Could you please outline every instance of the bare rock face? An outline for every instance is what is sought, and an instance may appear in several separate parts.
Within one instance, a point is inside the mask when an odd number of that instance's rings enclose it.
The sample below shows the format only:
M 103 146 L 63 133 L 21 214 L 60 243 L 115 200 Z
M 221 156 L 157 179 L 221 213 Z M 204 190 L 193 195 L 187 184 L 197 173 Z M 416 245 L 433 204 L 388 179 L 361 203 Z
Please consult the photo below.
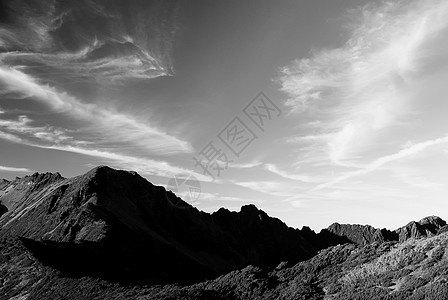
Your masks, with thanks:
M 360 245 L 364 245 L 369 244 L 376 241 L 383 242 L 384 240 L 379 230 L 371 226 L 367 225 L 366 226 L 360 225 L 341 224 L 337 223 L 334 223 L 328 227 L 327 230 L 339 236 L 345 236 L 348 240 L 352 242 Z
M 17 178 L 11 182 L 5 180 L 0 186 L 0 204 L 7 210 L 1 215 L 0 222 L 0 227 L 6 224 L 7 220 L 11 220 L 16 219 L 29 210 L 31 205 L 39 201 L 42 197 L 46 197 L 42 191 L 64 179 L 59 173 L 51 174 L 53 173 L 38 174 L 40 173 L 33 173 L 35 174 L 21 178 Z
M 0 179 L 0 189 L 1 189 L 10 183 L 11 182 L 5 179 Z
M 398 240 L 401 242 L 408 240 L 406 239 L 415 238 L 430 237 L 436 235 L 440 229 L 446 225 L 446 222 L 440 218 L 436 216 L 429 216 L 417 222 L 413 221 L 409 223 L 405 226 L 395 230 L 398 235 Z
M 446 227 L 446 222 L 439 217 L 435 216 L 429 216 L 417 222 L 413 221 L 402 227 L 393 231 L 386 229 L 381 229 L 375 228 L 369 225 L 359 225 L 332 223 L 327 229 L 323 229 L 320 233 L 321 240 L 328 240 L 330 237 L 324 238 L 332 233 L 334 241 L 330 244 L 350 242 L 360 245 L 367 245 L 373 243 L 381 243 L 391 241 L 403 242 L 411 238 L 417 238 L 430 237 L 447 230 Z
M 1 188 L 0 201 L 5 211 L 0 218 L 0 236 L 19 236 L 38 258 L 48 264 L 69 272 L 96 272 L 118 276 L 145 276 L 168 280 L 182 278 L 194 279 L 211 277 L 252 264 L 260 266 L 276 265 L 282 261 L 295 262 L 312 257 L 319 250 L 314 242 L 317 235 L 310 230 L 303 234 L 300 230 L 290 228 L 278 219 L 272 218 L 252 205 L 243 206 L 240 212 L 232 212 L 222 209 L 212 214 L 201 212 L 162 187 L 155 186 L 134 172 L 114 170 L 108 167 L 98 167 L 81 176 L 67 179 L 56 173 L 36 174 L 12 181 Z
M 381 229 L 375 228 L 369 225 L 345 224 L 334 223 L 322 231 L 321 236 L 327 232 L 333 233 L 332 234 L 339 237 L 343 240 L 345 237 L 346 241 L 344 242 L 349 242 L 354 243 L 360 245 L 367 245 L 375 242 L 380 243 L 396 240 L 396 236 L 390 231 L 386 229 Z

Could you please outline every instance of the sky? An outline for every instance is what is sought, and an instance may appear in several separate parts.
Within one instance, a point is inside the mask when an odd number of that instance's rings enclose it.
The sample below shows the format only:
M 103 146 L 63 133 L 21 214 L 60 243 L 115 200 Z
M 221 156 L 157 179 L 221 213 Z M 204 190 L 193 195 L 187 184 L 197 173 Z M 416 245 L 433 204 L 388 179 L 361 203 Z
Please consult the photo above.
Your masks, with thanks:
M 429 215 L 437 215 L 448 220 L 448 129 L 446 115 L 448 111 L 448 2 L 440 0 L 375 1 L 350 0 L 168 1 L 119 0 L 41 1 L 0 1 L 0 178 L 12 179 L 36 172 L 59 172 L 66 177 L 78 176 L 99 165 L 136 171 L 153 183 L 173 188 L 173 178 L 177 193 L 200 210 L 212 212 L 222 207 L 238 211 L 242 205 L 251 203 L 293 227 L 309 226 L 318 231 L 334 222 L 371 225 L 393 229 Z

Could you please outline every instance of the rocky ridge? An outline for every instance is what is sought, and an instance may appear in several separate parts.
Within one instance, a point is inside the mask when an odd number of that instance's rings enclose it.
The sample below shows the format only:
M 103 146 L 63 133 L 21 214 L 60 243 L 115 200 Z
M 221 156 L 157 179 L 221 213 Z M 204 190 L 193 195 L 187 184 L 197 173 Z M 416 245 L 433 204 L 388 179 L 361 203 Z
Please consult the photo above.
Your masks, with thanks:
M 243 206 L 240 212 L 231 212 L 223 208 L 212 214 L 199 211 L 162 187 L 155 186 L 134 172 L 116 170 L 102 166 L 94 169 L 81 176 L 67 179 L 56 173 L 35 174 L 13 181 L 1 189 L 4 193 L 0 198 L 0 202 L 6 209 L 0 218 L 0 236 L 8 237 L 13 236 L 21 238 L 37 257 L 51 265 L 67 272 L 87 271 L 117 276 L 145 276 L 167 280 L 211 278 L 249 265 L 266 266 L 275 265 L 282 261 L 288 261 L 292 263 L 312 257 L 319 249 L 314 232 L 306 232 L 288 227 L 278 219 L 272 218 L 253 205 Z M 65 259 L 68 255 L 75 258 L 69 262 Z
M 9 181 L 0 181 L 0 277 L 8 280 L 0 280 L 0 299 L 64 299 L 331 299 L 444 299 L 448 291 L 448 257 L 444 250 L 448 245 L 448 227 L 445 221 L 433 215 L 394 230 L 380 229 L 367 225 L 333 224 L 317 234 L 306 226 L 300 230 L 291 228 L 252 205 L 244 205 L 238 213 L 223 208 L 211 214 L 201 212 L 162 187 L 155 186 L 134 172 L 116 170 L 103 166 L 73 178 L 64 178 L 58 173 L 39 173 Z
M 369 225 L 349 224 L 344 224 L 334 223 L 322 231 L 325 232 L 329 232 L 342 238 L 346 238 L 350 242 L 361 245 L 367 245 L 376 242 L 380 243 L 390 241 L 394 241 L 403 242 L 409 239 L 414 238 L 432 237 L 445 230 L 446 222 L 439 217 L 435 216 L 429 216 L 417 221 L 413 221 L 404 226 L 392 231 L 384 228 L 383 229 L 375 228 Z

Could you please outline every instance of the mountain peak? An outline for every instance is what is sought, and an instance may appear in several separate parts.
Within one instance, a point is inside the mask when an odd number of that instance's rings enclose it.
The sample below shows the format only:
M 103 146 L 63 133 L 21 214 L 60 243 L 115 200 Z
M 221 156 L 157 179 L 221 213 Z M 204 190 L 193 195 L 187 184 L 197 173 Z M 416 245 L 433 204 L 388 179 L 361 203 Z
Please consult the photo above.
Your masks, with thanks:
M 446 225 L 446 221 L 445 221 L 439 217 L 434 215 L 432 216 L 428 216 L 424 218 L 417 222 L 418 223 L 421 225 L 433 224 L 436 225 L 442 226 Z
M 245 205 L 241 206 L 240 212 L 246 214 L 258 214 L 259 212 L 263 212 L 263 211 L 259 209 L 253 204 L 247 204 L 249 205 Z
M 402 242 L 412 238 L 417 238 L 428 237 L 436 235 L 447 224 L 444 220 L 437 216 L 428 216 L 417 222 L 413 220 L 404 226 L 392 231 L 384 229 L 375 228 L 369 225 L 345 224 L 333 223 L 328 228 L 321 231 L 324 235 L 327 232 L 343 238 L 345 238 L 349 241 L 357 244 L 364 245 L 374 242 L 395 241 Z
M 106 165 L 100 165 L 98 166 L 93 168 L 86 173 L 87 174 L 91 173 L 106 172 L 117 171 L 119 170 L 110 167 Z
M 100 165 L 88 171 L 83 175 L 81 176 L 86 177 L 90 177 L 103 176 L 109 174 L 115 174 L 120 173 L 120 170 L 114 169 L 108 166 L 104 165 Z M 125 172 L 127 171 L 123 171 L 121 172 Z
M 27 175 L 21 178 L 20 177 L 16 177 L 16 179 L 11 183 L 16 184 L 34 184 L 44 182 L 55 182 L 60 180 L 65 179 L 59 172 L 54 173 L 48 172 L 42 173 L 36 172 L 31 175 Z
M 30 247 L 35 247 L 50 264 L 61 265 L 66 268 L 76 268 L 83 264 L 86 269 L 95 264 L 97 269 L 112 267 L 117 274 L 127 273 L 154 274 L 166 273 L 168 277 L 172 276 L 205 278 L 252 264 L 258 266 L 276 266 L 282 261 L 297 262 L 311 257 L 323 248 L 348 242 L 364 245 L 383 241 L 402 241 L 409 238 L 435 235 L 446 222 L 435 216 L 430 216 L 392 232 L 385 229 L 381 230 L 368 225 L 352 225 L 335 223 L 317 234 L 306 226 L 302 230 L 290 228 L 279 219 L 271 217 L 253 204 L 243 205 L 239 212 L 222 208 L 211 214 L 201 212 L 162 187 L 154 185 L 135 172 L 114 169 L 107 166 L 99 166 L 78 177 L 65 179 L 58 173 L 35 173 L 5 184 L 0 194 L 0 233 L 17 236 L 32 241 Z M 74 256 L 81 260 L 73 266 L 67 266 L 66 256 Z M 51 253 L 57 253 L 62 260 L 54 262 Z M 179 274 L 179 269 L 185 270 L 185 274 Z
M 347 239 L 347 241 L 352 242 L 356 244 L 363 245 L 370 244 L 374 242 L 382 242 L 388 239 L 387 238 L 382 230 L 373 227 L 369 225 L 351 224 L 340 224 L 336 222 L 330 225 L 327 229 L 324 229 L 320 232 L 324 235 L 329 233 L 341 238 L 341 242 L 343 239 Z
M 115 169 L 105 165 L 101 165 L 94 168 L 88 171 L 88 172 L 81 176 L 85 178 L 104 178 L 109 180 L 110 178 L 115 177 L 126 177 L 130 178 L 137 177 L 146 181 L 147 180 L 140 176 L 137 172 L 124 170 Z
M 2 231 L 34 241 L 42 251 L 44 258 L 52 260 L 46 253 L 65 251 L 60 249 L 71 249 L 75 251 L 80 244 L 87 257 L 92 257 L 108 266 L 112 261 L 126 260 L 126 271 L 118 266 L 115 272 L 164 272 L 173 276 L 196 276 L 201 277 L 221 274 L 250 264 L 261 265 L 276 265 L 282 261 L 296 262 L 312 256 L 318 249 L 311 243 L 315 236 L 312 231 L 302 235 L 300 230 L 290 228 L 278 219 L 272 218 L 252 204 L 242 206 L 240 212 L 233 212 L 223 209 L 210 215 L 188 205 L 174 194 L 166 191 L 164 187 L 154 185 L 136 173 L 115 169 L 105 166 L 99 166 L 82 175 L 64 180 L 59 174 L 34 174 L 22 180 L 29 182 L 47 178 L 47 185 L 27 184 L 12 188 L 8 195 L 4 197 L 0 196 L 0 201 L 7 200 L 10 194 L 14 196 L 14 205 L 7 205 L 8 210 L 0 219 Z M 179 274 L 179 265 L 185 270 L 186 274 Z M 67 262 L 63 260 L 56 263 L 66 266 Z M 28 193 L 22 193 L 24 185 Z

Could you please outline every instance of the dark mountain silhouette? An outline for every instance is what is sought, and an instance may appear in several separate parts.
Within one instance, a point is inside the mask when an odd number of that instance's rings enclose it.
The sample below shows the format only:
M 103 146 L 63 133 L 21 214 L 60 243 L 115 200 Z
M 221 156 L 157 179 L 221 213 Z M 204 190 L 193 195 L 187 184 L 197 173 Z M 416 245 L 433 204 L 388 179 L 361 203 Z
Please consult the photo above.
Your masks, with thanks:
M 0 299 L 249 299 L 329 299 L 446 299 L 433 296 L 448 292 L 448 258 L 444 250 L 448 245 L 448 227 L 442 219 L 432 216 L 391 231 L 366 225 L 333 224 L 318 234 L 306 226 L 300 230 L 291 228 L 252 205 L 244 205 L 238 213 L 223 208 L 211 214 L 201 212 L 162 187 L 155 186 L 134 172 L 116 170 L 102 166 L 77 177 L 66 179 L 58 173 L 38 173 L 11 181 L 0 181 L 0 278 L 9 278 L 0 282 Z
M 59 173 L 34 174 L 11 182 L 2 189 L 6 192 L 0 199 L 2 205 L 7 209 L 0 218 L 1 236 L 19 236 L 40 260 L 67 272 L 93 272 L 104 276 L 135 277 L 149 277 L 167 280 L 178 279 L 197 279 L 210 278 L 251 264 L 259 266 L 273 266 L 285 260 L 293 263 L 312 257 L 320 249 L 316 234 L 309 230 L 305 232 L 287 227 L 284 223 L 251 205 L 243 206 L 240 212 L 231 212 L 223 208 L 212 214 L 201 212 L 162 187 L 155 186 L 134 172 L 120 171 L 105 167 L 98 167 L 81 176 L 65 180 Z

